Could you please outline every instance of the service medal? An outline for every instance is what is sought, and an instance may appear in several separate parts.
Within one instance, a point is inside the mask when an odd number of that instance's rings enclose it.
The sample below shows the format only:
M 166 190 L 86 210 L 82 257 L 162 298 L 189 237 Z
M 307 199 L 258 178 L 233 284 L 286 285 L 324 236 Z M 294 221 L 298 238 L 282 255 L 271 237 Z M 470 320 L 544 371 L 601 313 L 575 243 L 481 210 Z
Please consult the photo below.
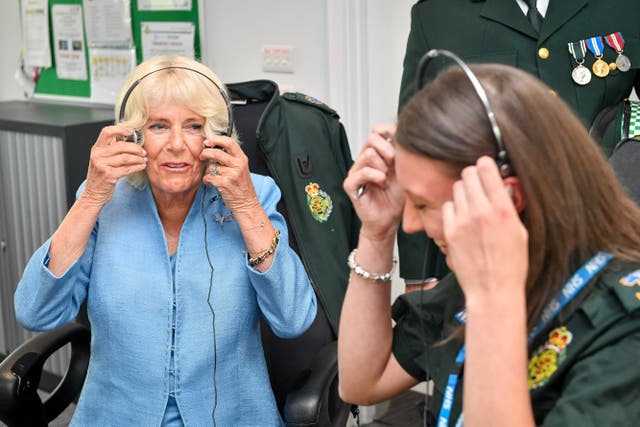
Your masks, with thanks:
M 601 36 L 597 36 L 586 39 L 588 50 L 595 56 L 596 60 L 592 66 L 593 73 L 597 76 L 602 78 L 606 77 L 609 73 L 609 67 L 608 63 L 602 60 L 603 55 L 603 51 L 604 45 Z
M 591 73 L 588 68 L 581 64 L 578 64 L 573 70 L 571 74 L 572 78 L 574 82 L 580 85 L 585 85 L 590 82 L 592 77 Z
M 604 37 L 607 45 L 617 52 L 618 56 L 615 61 L 617 67 L 620 71 L 624 72 L 628 71 L 631 67 L 631 63 L 630 59 L 626 56 L 622 54 L 625 43 L 624 39 L 621 32 L 616 32 L 608 35 Z
M 630 59 L 626 56 L 622 54 L 619 54 L 615 61 L 617 67 L 620 71 L 624 72 L 628 71 L 631 67 L 631 63 Z
M 576 62 L 577 63 L 576 67 L 572 70 L 571 76 L 574 82 L 580 85 L 584 85 L 588 84 L 591 80 L 591 73 L 588 68 L 583 65 L 586 51 L 586 44 L 585 40 L 581 40 L 577 42 L 572 42 L 568 43 L 568 48 L 569 52 Z
M 599 58 L 593 63 L 592 67 L 593 73 L 597 76 L 601 78 L 602 78 L 606 77 L 609 73 L 610 72 L 609 65 L 603 60 Z

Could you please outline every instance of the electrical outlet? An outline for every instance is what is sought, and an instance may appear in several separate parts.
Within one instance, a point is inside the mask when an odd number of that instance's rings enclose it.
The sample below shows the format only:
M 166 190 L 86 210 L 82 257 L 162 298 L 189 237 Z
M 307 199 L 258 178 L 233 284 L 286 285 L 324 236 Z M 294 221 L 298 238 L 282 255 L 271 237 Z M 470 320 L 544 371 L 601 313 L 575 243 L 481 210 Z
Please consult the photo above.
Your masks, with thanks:
M 269 45 L 262 48 L 262 68 L 264 72 L 283 73 L 293 73 L 293 47 L 286 45 Z

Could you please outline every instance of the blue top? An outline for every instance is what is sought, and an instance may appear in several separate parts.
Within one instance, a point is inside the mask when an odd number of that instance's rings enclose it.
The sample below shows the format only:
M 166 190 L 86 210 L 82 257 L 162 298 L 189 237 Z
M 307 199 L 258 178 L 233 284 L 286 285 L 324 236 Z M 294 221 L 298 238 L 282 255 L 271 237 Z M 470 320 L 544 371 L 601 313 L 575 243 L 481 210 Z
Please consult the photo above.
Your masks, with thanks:
M 261 272 L 249 266 L 242 236 L 234 219 L 220 224 L 213 219 L 229 216 L 230 212 L 215 188 L 199 189 L 182 228 L 175 257 L 175 398 L 185 425 L 201 426 L 213 424 L 212 413 L 217 389 L 216 425 L 276 426 L 283 425 L 271 390 L 259 332 L 259 320 L 261 313 L 277 335 L 286 338 L 298 336 L 309 327 L 316 315 L 316 298 L 301 261 L 287 244 L 288 235 L 284 219 L 275 209 L 281 193 L 271 178 L 251 175 L 258 197 L 274 226 L 281 231 L 281 238 L 269 271 Z M 169 398 L 172 333 L 172 270 L 165 237 L 150 188 L 137 190 L 125 180 L 120 180 L 111 201 L 102 209 L 84 254 L 59 278 L 46 269 L 50 240 L 36 251 L 27 266 L 14 296 L 17 319 L 27 328 L 38 331 L 53 329 L 74 319 L 85 299 L 92 329 L 91 358 L 87 377 L 71 426 L 108 426 L 116 420 L 120 425 L 159 426 Z M 214 310 L 217 355 L 215 388 L 212 314 L 207 301 L 211 272 L 205 253 L 203 217 L 200 208 L 203 195 L 209 253 L 214 267 L 213 285 L 210 299 Z

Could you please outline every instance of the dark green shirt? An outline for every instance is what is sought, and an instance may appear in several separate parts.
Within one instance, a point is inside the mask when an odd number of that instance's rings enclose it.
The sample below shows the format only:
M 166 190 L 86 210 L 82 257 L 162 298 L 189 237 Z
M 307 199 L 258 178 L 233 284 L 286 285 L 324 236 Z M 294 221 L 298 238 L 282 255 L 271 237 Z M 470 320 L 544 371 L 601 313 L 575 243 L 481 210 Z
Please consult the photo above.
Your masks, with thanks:
M 529 386 L 536 425 L 548 426 L 635 426 L 640 420 L 640 305 L 640 263 L 630 263 L 614 259 L 573 299 L 532 343 L 529 356 Z M 464 305 L 464 296 L 454 276 L 450 274 L 435 288 L 421 293 L 417 291 L 404 294 L 393 305 L 393 318 L 397 323 L 394 329 L 393 353 L 403 368 L 418 380 L 433 379 L 435 388 L 429 409 L 438 416 L 448 377 L 452 371 L 455 358 L 462 345 L 462 339 L 453 339 L 440 344 L 459 324 L 454 316 Z M 500 325 L 496 325 L 494 348 L 486 349 L 499 358 L 503 350 L 510 343 L 501 341 Z M 451 420 L 457 420 L 461 409 L 463 374 L 456 390 Z

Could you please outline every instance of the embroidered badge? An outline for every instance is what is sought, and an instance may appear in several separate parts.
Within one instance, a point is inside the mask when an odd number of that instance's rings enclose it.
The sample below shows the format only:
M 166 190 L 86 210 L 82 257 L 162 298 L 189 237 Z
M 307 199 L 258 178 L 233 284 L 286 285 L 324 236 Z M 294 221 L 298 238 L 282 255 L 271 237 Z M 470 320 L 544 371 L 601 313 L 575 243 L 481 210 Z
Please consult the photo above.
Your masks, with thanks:
M 534 353 L 529 362 L 528 369 L 528 386 L 531 391 L 545 385 L 566 357 L 565 351 L 567 346 L 572 340 L 572 333 L 564 326 L 554 329 L 549 333 L 547 342 L 538 348 Z
M 322 191 L 317 183 L 310 182 L 305 188 L 307 196 L 307 203 L 313 217 L 313 218 L 319 222 L 326 222 L 331 214 L 333 207 L 332 201 L 330 197 L 326 192 Z
M 324 103 L 318 99 L 314 97 L 312 97 L 308 95 L 304 95 L 305 100 L 310 103 L 313 104 L 320 105 L 324 105 Z
M 639 286 L 640 288 L 640 270 L 636 270 L 624 277 L 619 280 L 619 283 L 624 286 L 629 287 Z M 640 299 L 640 292 L 636 292 L 635 296 L 639 301 Z

